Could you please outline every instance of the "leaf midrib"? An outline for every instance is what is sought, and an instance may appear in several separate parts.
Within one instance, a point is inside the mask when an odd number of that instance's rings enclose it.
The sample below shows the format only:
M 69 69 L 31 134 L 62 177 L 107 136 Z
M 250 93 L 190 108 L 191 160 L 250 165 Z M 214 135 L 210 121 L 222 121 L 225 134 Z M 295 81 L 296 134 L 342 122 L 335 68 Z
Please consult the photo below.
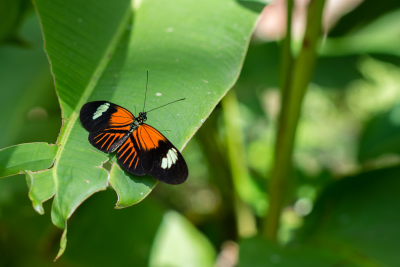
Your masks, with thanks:
M 66 142 L 68 139 L 79 115 L 79 111 L 81 106 L 86 103 L 89 97 L 93 91 L 99 79 L 98 79 L 104 71 L 112 58 L 111 56 L 116 49 L 119 42 L 125 30 L 131 16 L 132 10 L 128 8 L 125 13 L 121 20 L 121 22 L 114 36 L 110 41 L 108 47 L 105 51 L 96 69 L 93 73 L 90 79 L 88 84 L 84 90 L 82 95 L 78 103 L 72 113 L 69 119 L 62 117 L 63 123 L 60 134 L 56 143 L 59 147 L 55 157 L 55 163 L 52 169 L 53 177 L 55 185 L 55 190 L 57 193 L 58 183 L 58 179 L 57 170 L 59 162 L 58 158 L 59 159 L 64 151 Z M 64 125 L 65 121 L 67 123 Z

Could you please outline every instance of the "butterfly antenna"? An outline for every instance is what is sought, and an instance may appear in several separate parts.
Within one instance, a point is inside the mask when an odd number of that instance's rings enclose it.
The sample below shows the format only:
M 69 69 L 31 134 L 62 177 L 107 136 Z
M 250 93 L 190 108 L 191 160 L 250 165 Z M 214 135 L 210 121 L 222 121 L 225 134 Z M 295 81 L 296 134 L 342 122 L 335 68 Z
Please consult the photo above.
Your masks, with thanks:
M 143 114 L 144 112 L 145 106 L 147 94 L 147 90 L 148 80 L 148 70 L 147 72 L 147 76 L 146 87 L 145 96 L 143 110 Z
M 183 99 L 176 100 L 171 102 L 158 107 L 150 110 L 145 113 L 148 113 L 149 112 L 165 106 L 179 101 L 185 100 L 185 98 L 181 98 Z

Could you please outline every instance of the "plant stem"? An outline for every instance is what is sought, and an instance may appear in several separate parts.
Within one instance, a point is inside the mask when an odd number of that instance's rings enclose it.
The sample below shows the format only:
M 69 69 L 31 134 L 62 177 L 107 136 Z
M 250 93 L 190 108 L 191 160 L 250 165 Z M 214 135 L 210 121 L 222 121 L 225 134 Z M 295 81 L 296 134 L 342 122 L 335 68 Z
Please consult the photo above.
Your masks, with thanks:
M 231 172 L 235 196 L 235 203 L 238 232 L 240 237 L 244 237 L 254 235 L 257 231 L 255 217 L 250 206 L 257 193 L 252 184 L 246 161 L 244 141 L 240 119 L 239 105 L 234 90 L 230 90 L 222 100 L 222 106 L 226 135 L 226 145 Z
M 293 66 L 293 56 L 291 50 L 291 37 L 292 33 L 291 29 L 294 0 L 287 0 L 287 4 L 286 11 L 287 9 L 286 35 L 283 40 L 281 45 L 282 47 L 281 51 L 281 55 L 280 78 L 279 83 L 281 90 L 282 96 L 289 88 L 292 74 Z
M 276 242 L 279 225 L 280 215 L 283 208 L 289 185 L 295 182 L 289 179 L 292 167 L 291 161 L 294 144 L 296 130 L 301 110 L 302 101 L 308 85 L 311 80 L 316 60 L 316 51 L 317 45 L 321 32 L 321 23 L 324 4 L 326 0 L 311 0 L 308 7 L 307 26 L 303 41 L 302 48 L 293 66 L 293 71 L 287 70 L 287 73 L 292 73 L 292 77 L 288 75 L 282 85 L 288 87 L 282 89 L 281 109 L 276 137 L 274 162 L 268 186 L 269 196 L 269 211 L 264 222 L 263 234 L 271 241 Z
M 205 156 L 206 154 L 205 160 L 208 166 L 210 178 L 212 185 L 218 187 L 219 191 L 224 202 L 215 213 L 214 222 L 218 227 L 222 240 L 229 240 L 238 241 L 238 232 L 236 210 L 236 201 L 237 197 L 235 193 L 231 176 L 229 163 L 226 154 L 226 149 L 221 143 L 218 137 L 218 119 L 221 113 L 221 109 L 216 109 L 205 122 L 196 134 L 196 137 L 203 146 L 200 146 Z

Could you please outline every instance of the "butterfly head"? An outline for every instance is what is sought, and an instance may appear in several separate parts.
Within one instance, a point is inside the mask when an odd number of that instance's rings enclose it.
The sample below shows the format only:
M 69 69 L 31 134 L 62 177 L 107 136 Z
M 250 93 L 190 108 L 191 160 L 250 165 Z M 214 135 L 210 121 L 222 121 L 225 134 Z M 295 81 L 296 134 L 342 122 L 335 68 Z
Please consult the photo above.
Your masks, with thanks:
M 136 117 L 136 121 L 140 124 L 144 123 L 147 119 L 147 117 L 146 112 L 139 112 L 139 114 L 137 118 Z

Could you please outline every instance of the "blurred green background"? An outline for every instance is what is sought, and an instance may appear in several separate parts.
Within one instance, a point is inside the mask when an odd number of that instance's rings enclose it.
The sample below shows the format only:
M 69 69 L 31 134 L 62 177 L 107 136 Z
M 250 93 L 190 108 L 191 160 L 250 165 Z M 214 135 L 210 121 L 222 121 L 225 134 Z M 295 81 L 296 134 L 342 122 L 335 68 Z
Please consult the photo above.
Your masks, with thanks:
M 313 79 L 305 96 L 293 157 L 295 184 L 291 185 L 286 207 L 283 211 L 278 236 L 280 247 L 255 236 L 260 230 L 260 225 L 268 210 L 268 195 L 265 188 L 271 168 L 280 95 L 278 86 L 280 45 L 278 41 L 267 41 L 261 30 L 257 32 L 250 45 L 239 79 L 222 104 L 218 106 L 182 152 L 190 168 L 190 178 L 181 186 L 177 187 L 161 184 L 141 203 L 123 210 L 113 210 L 117 197 L 111 189 L 92 196 L 79 207 L 69 221 L 68 247 L 64 255 L 54 264 L 53 259 L 58 249 L 61 231 L 50 223 L 50 202 L 45 203 L 46 215 L 40 216 L 34 211 L 28 197 L 24 175 L 0 179 L 0 266 L 237 266 L 374 266 L 399 266 L 400 256 L 397 252 L 400 248 L 400 179 L 400 2 L 395 0 L 373 1 L 364 0 L 338 20 L 324 39 Z M 47 57 L 43 49 L 43 40 L 38 18 L 29 1 L 20 0 L 9 6 L 0 6 L 0 91 L 0 148 L 27 142 L 55 142 L 61 126 L 60 110 Z M 255 182 L 254 194 L 248 195 L 250 205 L 239 209 L 233 179 L 237 172 L 229 154 L 229 144 L 236 136 L 241 144 L 236 151 L 244 165 L 238 167 Z M 171 239 L 175 242 L 173 246 L 168 243 Z M 226 118 L 234 118 L 232 123 Z

